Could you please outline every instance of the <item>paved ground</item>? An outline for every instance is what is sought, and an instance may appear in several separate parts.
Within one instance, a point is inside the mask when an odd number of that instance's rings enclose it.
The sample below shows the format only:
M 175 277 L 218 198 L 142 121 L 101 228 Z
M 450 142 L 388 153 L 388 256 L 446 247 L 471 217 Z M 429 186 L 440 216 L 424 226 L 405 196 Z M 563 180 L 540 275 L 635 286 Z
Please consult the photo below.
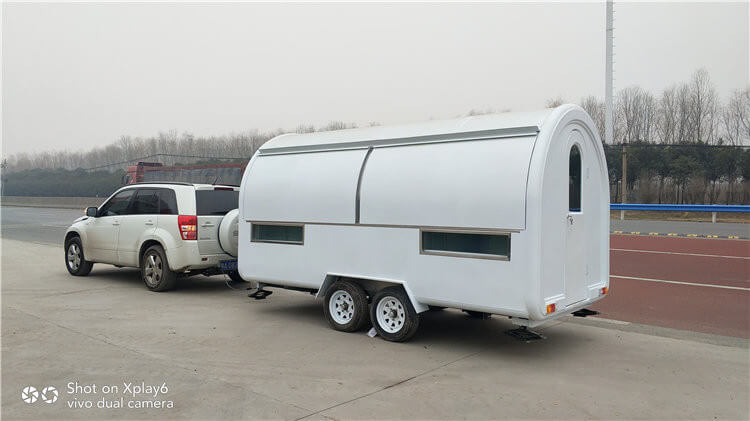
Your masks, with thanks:
M 517 342 L 501 332 L 512 326 L 497 316 L 484 322 L 450 310 L 426 314 L 418 334 L 410 343 L 396 344 L 358 334 L 337 333 L 326 326 L 320 302 L 303 293 L 278 291 L 266 301 L 249 301 L 242 290 L 229 289 L 219 278 L 196 277 L 168 294 L 147 292 L 135 271 L 97 264 L 89 277 L 72 277 L 65 272 L 61 247 L 3 239 L 2 244 L 2 415 L 4 419 L 39 418 L 282 418 L 286 419 L 503 418 L 607 418 L 748 419 L 748 340 L 713 336 L 597 320 L 568 318 L 541 330 L 548 339 L 530 344 Z M 175 405 L 169 409 L 96 409 L 96 403 L 104 397 L 108 403 L 121 396 L 123 382 L 166 385 L 169 391 L 160 398 Z M 23 386 L 56 386 L 61 392 L 58 402 L 26 404 L 20 399 Z M 98 394 L 67 394 L 67 383 L 98 384 Z M 121 385 L 117 395 L 102 395 L 101 385 Z M 67 404 L 92 402 L 92 409 L 70 409 Z M 127 396 L 123 402 L 151 401 L 155 398 Z
M 625 234 L 636 232 L 642 235 L 647 235 L 650 233 L 657 233 L 661 235 L 677 234 L 683 236 L 693 235 L 698 237 L 715 236 L 726 238 L 730 236 L 746 239 L 750 238 L 750 224 L 736 223 L 721 223 L 699 222 L 675 221 L 626 220 L 610 219 L 610 231 L 620 231 Z

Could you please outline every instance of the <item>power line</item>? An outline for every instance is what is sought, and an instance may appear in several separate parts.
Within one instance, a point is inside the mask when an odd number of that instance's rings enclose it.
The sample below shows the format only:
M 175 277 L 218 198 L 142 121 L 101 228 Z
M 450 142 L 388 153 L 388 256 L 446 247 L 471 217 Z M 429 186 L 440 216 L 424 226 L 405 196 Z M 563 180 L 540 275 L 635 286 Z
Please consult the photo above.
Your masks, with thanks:
M 207 159 L 230 160 L 236 160 L 244 158 L 232 157 L 201 156 L 195 155 L 188 155 L 174 154 L 160 153 L 158 154 L 154 154 L 147 156 L 135 158 L 124 161 L 114 163 L 110 163 L 88 168 L 84 168 L 84 170 L 91 170 L 126 164 L 137 161 L 139 161 L 157 157 L 166 157 L 189 158 Z

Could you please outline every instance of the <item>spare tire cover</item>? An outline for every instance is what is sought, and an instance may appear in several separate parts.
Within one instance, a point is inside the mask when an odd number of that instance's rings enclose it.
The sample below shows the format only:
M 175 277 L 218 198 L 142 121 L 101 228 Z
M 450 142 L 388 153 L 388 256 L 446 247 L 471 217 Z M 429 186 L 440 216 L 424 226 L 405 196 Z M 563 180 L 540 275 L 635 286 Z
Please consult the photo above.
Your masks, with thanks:
M 224 252 L 234 257 L 237 257 L 238 247 L 238 230 L 239 210 L 235 209 L 227 213 L 221 221 L 219 225 L 219 245 Z

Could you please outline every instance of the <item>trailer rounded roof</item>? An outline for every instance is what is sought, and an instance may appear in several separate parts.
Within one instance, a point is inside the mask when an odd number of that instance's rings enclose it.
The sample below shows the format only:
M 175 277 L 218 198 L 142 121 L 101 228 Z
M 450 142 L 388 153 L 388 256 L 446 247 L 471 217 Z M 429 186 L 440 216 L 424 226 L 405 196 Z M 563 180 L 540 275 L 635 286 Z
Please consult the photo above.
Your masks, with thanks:
M 513 112 L 498 114 L 473 116 L 447 120 L 434 120 L 426 122 L 393 126 L 378 126 L 301 134 L 291 133 L 278 136 L 265 143 L 259 150 L 260 155 L 307 152 L 334 149 L 355 149 L 373 146 L 404 143 L 418 143 L 422 141 L 436 141 L 436 137 L 468 139 L 487 137 L 510 137 L 522 135 L 534 135 L 540 130 L 545 120 L 553 110 L 529 112 Z
M 526 229 L 527 200 L 541 195 L 548 165 L 568 165 L 568 153 L 557 147 L 568 143 L 570 130 L 588 131 L 599 160 L 603 160 L 603 152 L 590 117 L 577 105 L 563 105 L 553 110 L 478 116 L 389 127 L 374 127 L 304 134 L 281 135 L 264 144 L 252 159 L 245 174 L 240 195 L 240 209 L 245 220 L 291 223 L 328 224 L 360 224 L 374 226 L 465 228 L 510 231 Z M 550 144 L 556 145 L 550 157 Z

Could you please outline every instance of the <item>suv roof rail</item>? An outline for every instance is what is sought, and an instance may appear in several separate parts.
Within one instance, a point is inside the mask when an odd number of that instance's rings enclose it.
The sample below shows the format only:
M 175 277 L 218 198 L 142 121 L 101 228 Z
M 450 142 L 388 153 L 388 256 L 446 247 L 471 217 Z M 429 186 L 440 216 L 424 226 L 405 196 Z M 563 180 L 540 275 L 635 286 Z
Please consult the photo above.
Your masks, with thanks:
M 166 184 L 179 185 L 192 186 L 199 183 L 176 182 L 174 182 L 176 181 L 151 181 L 147 182 L 140 182 L 128 184 L 130 185 L 134 185 L 153 184 Z M 124 187 L 129 186 L 127 185 L 126 185 L 122 187 Z
M 153 184 L 161 184 L 182 185 L 186 186 L 205 185 L 225 186 L 232 187 L 241 187 L 237 184 L 221 183 L 216 184 L 208 183 L 190 183 L 186 182 L 166 181 L 150 181 L 148 182 L 140 182 L 123 185 L 122 187 L 132 186 L 136 185 Z

